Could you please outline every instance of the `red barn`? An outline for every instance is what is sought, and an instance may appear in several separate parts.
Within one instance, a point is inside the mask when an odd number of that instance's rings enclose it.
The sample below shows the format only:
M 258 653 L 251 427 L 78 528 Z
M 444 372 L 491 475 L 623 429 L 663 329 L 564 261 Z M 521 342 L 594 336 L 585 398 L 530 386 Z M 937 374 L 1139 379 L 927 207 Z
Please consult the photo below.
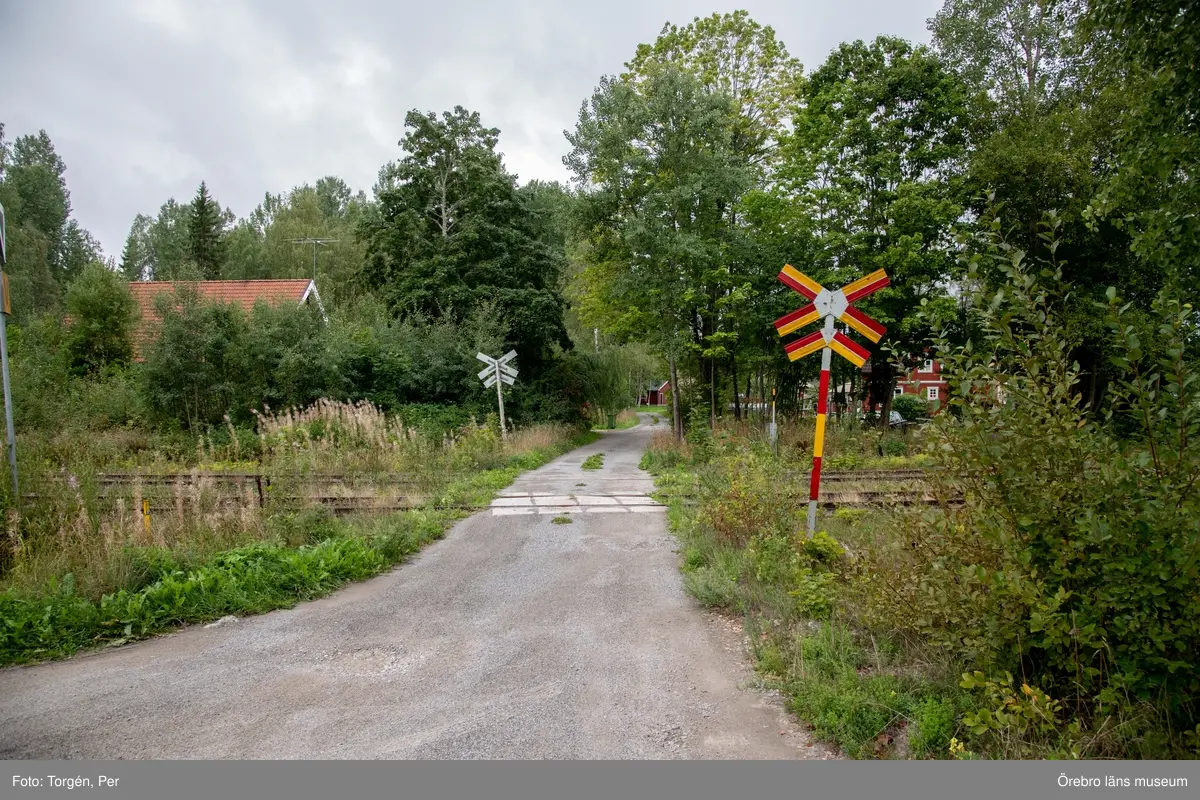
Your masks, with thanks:
M 649 390 L 640 399 L 639 404 L 655 406 L 660 405 L 666 405 L 669 391 L 669 381 L 664 381 L 658 388 Z

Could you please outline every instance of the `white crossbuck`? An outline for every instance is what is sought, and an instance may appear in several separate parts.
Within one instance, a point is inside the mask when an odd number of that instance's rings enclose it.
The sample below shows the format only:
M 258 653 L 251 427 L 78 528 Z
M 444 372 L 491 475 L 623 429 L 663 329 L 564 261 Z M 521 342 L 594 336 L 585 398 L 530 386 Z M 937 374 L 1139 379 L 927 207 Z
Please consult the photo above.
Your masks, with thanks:
M 484 386 L 489 388 L 496 384 L 498 379 L 507 385 L 513 385 L 518 372 L 517 368 L 508 363 L 518 354 L 514 349 L 496 360 L 483 353 L 477 353 L 477 359 L 489 365 L 478 373 L 478 377 L 484 381 Z

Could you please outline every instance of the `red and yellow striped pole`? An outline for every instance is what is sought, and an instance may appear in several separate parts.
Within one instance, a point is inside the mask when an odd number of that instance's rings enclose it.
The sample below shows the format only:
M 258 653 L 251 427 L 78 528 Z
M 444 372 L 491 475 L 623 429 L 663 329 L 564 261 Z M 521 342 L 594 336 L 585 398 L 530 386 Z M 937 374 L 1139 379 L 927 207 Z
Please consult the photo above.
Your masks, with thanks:
M 815 532 L 817 506 L 819 497 L 820 480 L 827 413 L 827 406 L 832 350 L 827 347 L 822 350 L 822 361 L 818 388 L 816 426 L 813 462 L 810 484 L 810 495 L 807 522 L 807 531 L 810 538 Z

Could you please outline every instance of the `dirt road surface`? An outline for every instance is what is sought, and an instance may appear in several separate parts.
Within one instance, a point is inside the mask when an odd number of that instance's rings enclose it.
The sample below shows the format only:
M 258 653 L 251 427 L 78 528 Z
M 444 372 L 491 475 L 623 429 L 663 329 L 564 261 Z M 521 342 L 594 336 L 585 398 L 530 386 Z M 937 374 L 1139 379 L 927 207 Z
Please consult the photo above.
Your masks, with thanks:
M 746 662 L 740 625 L 703 612 L 684 592 L 664 512 L 645 496 L 653 484 L 636 466 L 654 426 L 617 431 L 522 477 L 488 510 L 463 521 L 420 555 L 394 571 L 295 608 L 210 627 L 196 626 L 165 637 L 55 663 L 0 671 L 0 759 L 795 759 L 832 757 L 784 710 L 781 700 L 744 685 L 753 677 Z M 583 471 L 583 459 L 604 452 L 603 470 Z

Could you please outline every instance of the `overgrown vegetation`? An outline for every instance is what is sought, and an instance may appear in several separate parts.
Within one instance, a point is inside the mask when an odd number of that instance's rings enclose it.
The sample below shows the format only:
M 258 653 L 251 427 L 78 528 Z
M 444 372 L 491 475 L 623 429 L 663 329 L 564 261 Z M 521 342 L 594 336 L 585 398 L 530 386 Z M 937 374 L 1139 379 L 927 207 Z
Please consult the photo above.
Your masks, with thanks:
M 953 391 L 947 410 L 908 441 L 925 449 L 929 490 L 944 502 L 928 509 L 838 510 L 812 540 L 803 536 L 802 501 L 786 478 L 800 470 L 799 453 L 784 446 L 777 458 L 758 436 L 700 432 L 683 448 L 657 436 L 642 464 L 656 472 L 683 548 L 684 583 L 701 604 L 745 614 L 760 670 L 787 692 L 797 713 L 852 756 L 1031 758 L 1188 758 L 1200 755 L 1195 654 L 1200 643 L 1200 509 L 1194 487 L 1200 472 L 1200 412 L 1191 311 L 1164 293 L 1152 306 L 1150 327 L 1111 291 L 1109 307 L 1096 309 L 1112 326 L 1116 381 L 1098 419 L 1079 391 L 1080 375 L 1061 313 L 1063 277 L 1053 263 L 1033 263 L 999 236 L 999 227 L 967 249 L 971 271 L 987 268 L 1004 276 L 1004 290 L 974 294 L 969 313 L 977 334 L 967 346 L 940 339 L 937 352 Z M 826 446 L 830 457 L 867 450 L 866 431 L 847 430 Z
M 229 614 L 260 613 L 324 594 L 347 582 L 375 575 L 439 537 L 452 522 L 484 505 L 523 470 L 535 468 L 596 435 L 546 425 L 516 432 L 505 442 L 485 427 L 468 428 L 443 441 L 421 437 L 368 405 L 346 406 L 326 402 L 304 412 L 266 418 L 260 423 L 261 467 L 282 474 L 338 469 L 342 483 L 352 485 L 356 474 L 369 490 L 376 475 L 405 469 L 417 482 L 403 487 L 413 510 L 373 517 L 334 518 L 329 510 L 300 498 L 271 497 L 261 506 L 250 493 L 223 504 L 212 486 L 200 482 L 173 490 L 174 509 L 154 512 L 148 525 L 140 514 L 141 500 L 152 495 L 154 488 L 133 483 L 131 496 L 101 496 L 93 474 L 73 475 L 68 483 L 43 475 L 44 497 L 21 518 L 9 512 L 11 554 L 0 594 L 0 664 L 64 656 L 83 647 L 124 642 L 180 624 L 205 621 Z
M 604 461 L 604 453 L 599 453 L 588 457 L 583 462 L 581 466 L 582 469 L 591 471 L 603 469 Z

